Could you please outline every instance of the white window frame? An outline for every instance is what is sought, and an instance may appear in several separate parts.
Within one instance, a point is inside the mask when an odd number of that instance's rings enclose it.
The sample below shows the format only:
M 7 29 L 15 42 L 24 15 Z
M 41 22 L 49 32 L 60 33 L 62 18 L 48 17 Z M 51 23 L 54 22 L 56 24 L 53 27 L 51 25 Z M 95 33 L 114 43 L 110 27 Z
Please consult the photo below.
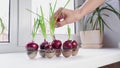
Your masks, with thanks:
M 10 35 L 10 40 L 9 41 L 11 42 L 5 43 L 0 43 L 0 53 L 4 53 L 13 52 L 17 52 L 25 50 L 24 49 L 20 47 L 18 47 L 18 42 L 17 44 L 18 40 L 17 41 L 18 37 L 17 35 L 18 33 L 18 28 L 17 30 L 18 26 L 18 9 L 17 11 L 18 5 L 18 0 L 10 0 L 10 21 L 9 19 L 10 23 L 9 21 L 10 27 L 9 31 L 10 30 L 9 34 L 10 32 L 9 37 Z

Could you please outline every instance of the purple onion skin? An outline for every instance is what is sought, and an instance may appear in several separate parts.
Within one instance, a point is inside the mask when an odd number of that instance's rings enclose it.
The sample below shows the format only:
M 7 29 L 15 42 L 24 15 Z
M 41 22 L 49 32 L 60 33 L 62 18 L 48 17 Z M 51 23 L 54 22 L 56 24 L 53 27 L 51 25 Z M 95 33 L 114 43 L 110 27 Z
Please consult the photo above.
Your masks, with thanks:
M 53 40 L 51 45 L 53 45 L 51 46 L 55 49 L 61 49 L 62 43 L 60 40 Z
M 77 48 L 78 44 L 74 39 L 72 42 L 72 48 Z
M 31 42 L 30 42 L 26 45 L 26 49 L 29 51 L 30 50 L 38 50 L 38 44 L 33 41 Z
M 53 49 L 52 45 L 49 44 L 45 46 L 45 50 L 52 50 Z
M 63 45 L 63 49 L 72 49 L 72 40 L 68 40 L 64 42 Z
M 40 45 L 40 49 L 45 49 L 45 46 L 49 45 L 48 44 L 48 43 L 49 42 L 45 41 L 41 44 Z

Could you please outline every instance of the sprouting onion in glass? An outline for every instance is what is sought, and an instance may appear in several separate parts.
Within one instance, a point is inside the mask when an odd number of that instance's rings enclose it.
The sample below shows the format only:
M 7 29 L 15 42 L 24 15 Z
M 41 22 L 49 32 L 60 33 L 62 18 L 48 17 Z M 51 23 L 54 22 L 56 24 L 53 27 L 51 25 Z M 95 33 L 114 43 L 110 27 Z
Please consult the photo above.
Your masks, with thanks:
M 77 55 L 78 51 L 78 42 L 77 44 L 76 40 L 71 40 L 71 27 L 70 29 L 69 24 L 67 28 L 68 34 L 68 40 L 66 40 L 63 44 L 63 56 L 67 57 L 65 58 L 72 56 L 70 55 L 74 56 Z
M 27 43 L 26 47 L 27 51 L 27 55 L 28 55 L 30 59 L 34 59 L 35 58 L 37 54 L 38 48 L 39 47 L 37 43 L 34 42 L 35 37 L 37 34 L 39 26 L 38 23 L 40 22 L 36 21 L 38 20 L 34 18 L 34 23 L 32 33 L 32 42 Z
M 54 18 L 55 15 L 54 15 L 56 6 L 57 4 L 57 0 L 56 0 L 53 7 L 52 7 L 51 3 L 49 4 L 50 8 L 50 19 L 49 23 L 50 27 L 50 34 L 53 39 L 52 44 L 51 44 L 54 49 L 56 49 L 56 56 L 59 57 L 61 53 L 61 48 L 62 44 L 61 40 L 57 40 L 55 37 L 55 26 L 56 20 L 59 17 L 62 11 L 60 11 L 60 13 L 58 13 L 57 17 L 55 20 L 55 16 Z M 67 6 L 70 1 L 71 0 L 68 0 L 66 4 L 64 6 L 62 10 Z

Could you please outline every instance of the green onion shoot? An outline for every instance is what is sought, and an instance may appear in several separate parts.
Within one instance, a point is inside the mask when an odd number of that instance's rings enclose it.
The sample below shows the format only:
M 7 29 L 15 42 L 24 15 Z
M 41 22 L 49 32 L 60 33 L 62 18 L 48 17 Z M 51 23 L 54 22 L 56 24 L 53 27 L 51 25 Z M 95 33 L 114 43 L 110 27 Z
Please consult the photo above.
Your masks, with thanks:
M 52 7 L 51 3 L 49 4 L 50 8 L 50 15 L 51 19 L 50 17 L 50 24 L 49 22 L 50 26 L 50 32 L 51 38 L 52 36 L 55 41 L 55 37 L 54 33 L 55 31 L 55 27 L 56 19 L 58 19 L 58 18 L 65 7 L 69 4 L 70 0 L 67 1 L 63 8 L 58 14 L 57 18 L 55 19 L 54 15 L 56 6 L 57 4 L 57 0 L 56 0 L 54 6 Z
M 71 27 L 70 29 L 69 24 L 67 28 L 68 34 L 68 40 L 70 40 L 71 36 Z

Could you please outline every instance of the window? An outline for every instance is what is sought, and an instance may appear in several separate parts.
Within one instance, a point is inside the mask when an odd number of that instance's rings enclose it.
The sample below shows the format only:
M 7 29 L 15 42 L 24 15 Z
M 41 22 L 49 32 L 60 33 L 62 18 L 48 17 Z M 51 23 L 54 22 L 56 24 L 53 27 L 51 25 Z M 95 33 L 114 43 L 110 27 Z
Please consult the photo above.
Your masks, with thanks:
M 25 9 L 29 9 L 35 11 L 39 8 L 40 5 L 46 9 L 43 11 L 47 11 L 48 9 L 49 4 L 50 2 L 54 2 L 54 0 L 5 0 L 0 2 L 0 9 L 1 9 L 4 11 L 0 11 L 0 17 L 6 17 L 2 19 L 4 23 L 6 28 L 5 31 L 0 37 L 4 37 L 5 35 L 5 38 L 3 39 L 0 38 L 0 53 L 7 52 L 15 52 L 24 51 L 25 49 L 25 47 L 23 47 L 27 44 L 26 43 L 30 42 L 32 40 L 31 36 L 32 26 L 32 22 L 33 24 L 32 20 L 34 16 L 33 14 L 32 14 L 28 11 Z M 55 32 L 57 39 L 60 39 L 64 41 L 65 40 L 67 40 L 67 35 L 66 35 L 67 30 L 66 26 L 63 27 L 59 29 L 56 29 L 56 32 Z M 39 33 L 41 33 L 40 31 L 37 35 L 36 39 L 35 41 L 39 43 L 41 43 L 43 40 L 43 38 L 41 34 Z M 58 5 L 56 9 L 59 9 L 57 8 L 63 6 L 64 3 L 65 5 L 66 0 L 58 0 Z M 71 1 L 67 7 L 67 8 L 72 9 L 74 9 L 74 0 L 71 0 Z M 71 24 L 70 26 L 72 30 L 72 34 L 76 33 L 75 32 L 74 24 Z M 48 41 L 51 41 L 50 37 L 48 37 Z M 47 12 L 43 12 L 47 15 L 49 13 Z M 3 6 L 5 6 L 4 8 L 3 10 Z M 6 15 L 1 15 L 4 14 Z M 3 12 L 5 13 L 2 13 Z M 49 33 L 48 34 L 49 36 Z
M 2 0 L 4 1 L 0 1 L 0 6 L 1 4 L 0 9 L 1 9 L 0 13 L 0 17 L 2 22 L 0 25 L 0 33 L 2 30 L 2 23 L 4 24 L 5 28 L 4 31 L 0 36 L 0 41 L 1 43 L 8 42 L 9 42 L 9 17 L 10 19 L 9 14 L 9 7 L 10 3 L 9 0 Z M 4 5 L 4 9 L 3 7 Z
M 17 23 L 18 19 L 16 18 L 18 17 L 17 13 L 18 15 L 17 11 L 18 13 L 17 7 L 18 9 L 18 4 L 17 0 L 4 0 L 7 2 L 2 1 L 0 3 L 2 2 L 2 4 L 0 4 L 1 5 L 3 5 L 3 4 L 7 6 L 5 7 L 6 6 L 2 6 L 1 10 L 3 7 L 6 9 L 4 13 L 6 12 L 5 16 L 6 14 L 5 18 L 6 16 L 5 20 L 6 18 L 5 22 L 6 21 L 5 23 L 3 19 L 3 21 L 6 27 L 6 28 L 5 32 L 8 33 L 8 42 L 0 43 L 0 53 L 7 52 L 14 52 L 22 50 L 22 48 L 17 47 L 17 33 L 18 31 L 17 26 L 18 28 Z M 1 14 L 2 9 L 0 12 Z M 7 29 L 8 32 L 6 32 Z M 8 18 L 7 16 L 8 14 Z M 8 24 L 5 24 L 6 23 Z

